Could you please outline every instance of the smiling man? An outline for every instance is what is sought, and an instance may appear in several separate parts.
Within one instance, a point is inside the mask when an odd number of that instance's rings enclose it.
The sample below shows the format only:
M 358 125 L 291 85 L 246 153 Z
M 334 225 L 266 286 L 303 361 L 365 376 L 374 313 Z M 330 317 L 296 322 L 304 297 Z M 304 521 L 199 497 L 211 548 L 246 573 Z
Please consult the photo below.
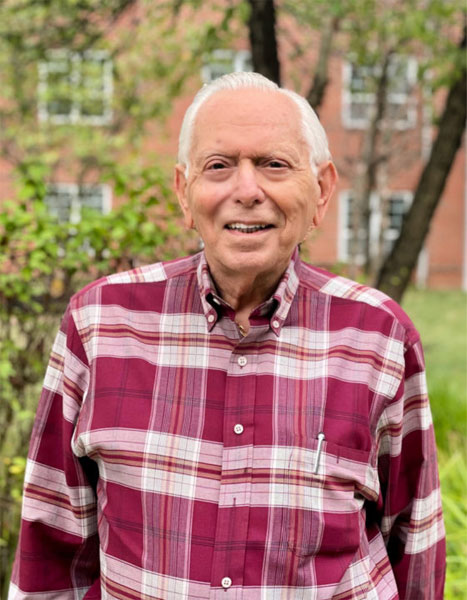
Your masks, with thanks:
M 88 286 L 72 298 L 51 356 L 31 443 L 25 485 L 22 528 L 10 592 L 10 599 L 106 598 L 123 600 L 198 599 L 239 600 L 320 599 L 442 599 L 444 576 L 444 537 L 434 441 L 419 336 L 409 319 L 395 303 L 381 293 L 301 262 L 297 247 L 324 216 L 337 179 L 322 126 L 305 100 L 254 73 L 229 74 L 202 88 L 188 110 L 181 131 L 175 186 L 187 226 L 196 228 L 204 242 L 204 251 L 198 255 L 113 275 Z
M 299 108 L 289 95 L 256 88 L 223 90 L 208 98 L 198 111 L 192 133 L 192 142 L 187 164 L 179 164 L 176 169 L 175 186 L 188 228 L 195 226 L 205 244 L 205 256 L 220 296 L 235 310 L 237 322 L 247 333 L 250 313 L 273 293 L 290 262 L 293 252 L 312 227 L 318 225 L 324 214 L 336 181 L 336 170 L 329 158 L 316 167 L 303 134 Z

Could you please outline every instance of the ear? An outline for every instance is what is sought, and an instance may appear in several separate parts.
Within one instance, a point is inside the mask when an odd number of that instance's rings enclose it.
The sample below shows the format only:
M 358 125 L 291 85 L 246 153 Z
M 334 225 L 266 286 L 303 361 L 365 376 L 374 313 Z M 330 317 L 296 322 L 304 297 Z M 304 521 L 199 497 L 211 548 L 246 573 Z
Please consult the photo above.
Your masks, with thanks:
M 182 211 L 184 215 L 184 220 L 185 226 L 189 229 L 193 228 L 194 223 L 187 196 L 187 180 L 185 174 L 185 165 L 176 164 L 174 172 L 174 188 Z
M 329 201 L 333 193 L 337 183 L 338 178 L 337 171 L 333 163 L 330 161 L 319 166 L 318 169 L 317 181 L 320 188 L 320 195 L 316 203 L 316 208 L 313 220 L 313 224 L 315 227 L 319 226 L 325 215 L 327 210 Z

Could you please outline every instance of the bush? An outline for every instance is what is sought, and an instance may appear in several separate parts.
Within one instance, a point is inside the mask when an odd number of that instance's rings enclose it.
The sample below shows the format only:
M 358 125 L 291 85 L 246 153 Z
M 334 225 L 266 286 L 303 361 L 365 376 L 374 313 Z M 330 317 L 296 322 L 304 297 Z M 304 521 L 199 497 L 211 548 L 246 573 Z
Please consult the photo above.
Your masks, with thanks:
M 59 223 L 50 216 L 43 202 L 45 170 L 37 163 L 23 169 L 23 185 L 19 193 L 20 201 L 3 203 L 0 219 L 0 387 L 1 391 L 0 416 L 0 592 L 6 589 L 9 569 L 17 540 L 22 482 L 31 427 L 48 356 L 62 314 L 71 295 L 88 282 L 109 273 L 156 261 L 175 257 L 185 251 L 169 200 L 165 176 L 154 167 L 126 176 L 120 171 L 111 173 L 114 191 L 127 199 L 119 208 L 106 215 L 84 210 L 79 223 Z

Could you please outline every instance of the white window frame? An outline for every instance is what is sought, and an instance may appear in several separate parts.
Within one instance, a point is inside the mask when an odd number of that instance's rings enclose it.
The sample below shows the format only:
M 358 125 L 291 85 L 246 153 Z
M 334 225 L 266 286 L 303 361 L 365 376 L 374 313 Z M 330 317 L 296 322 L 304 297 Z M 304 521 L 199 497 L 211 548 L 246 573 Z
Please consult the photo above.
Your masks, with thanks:
M 342 95 L 342 122 L 345 127 L 351 129 L 364 129 L 368 126 L 369 120 L 369 114 L 363 118 L 357 118 L 352 115 L 352 105 L 360 103 L 373 105 L 375 101 L 375 94 L 371 92 L 352 92 L 351 87 L 353 71 L 353 64 L 347 61 L 343 63 L 342 80 L 343 78 Z M 401 106 L 406 104 L 407 118 L 401 119 L 390 119 L 391 126 L 398 130 L 405 130 L 415 128 L 417 121 L 417 101 L 413 94 L 410 92 L 388 92 L 387 97 L 387 103 Z M 417 62 L 415 58 L 396 55 L 394 60 L 405 60 L 407 67 L 407 82 L 410 91 L 415 87 L 417 79 Z M 377 66 L 374 67 L 362 65 L 359 68 L 376 72 Z
M 342 190 L 339 195 L 338 230 L 338 261 L 344 263 L 348 263 L 350 259 L 349 250 L 349 245 L 351 237 L 351 226 L 349 219 L 348 203 L 351 196 L 351 190 Z M 378 247 L 383 218 L 381 197 L 374 191 L 370 197 L 370 210 L 371 208 L 369 229 L 370 251 L 373 255 Z M 389 196 L 389 200 L 398 198 L 404 201 L 407 211 L 411 204 L 413 199 L 413 192 L 406 190 L 391 190 Z M 401 232 L 395 228 L 387 228 L 384 233 L 384 238 L 386 242 L 393 243 Z M 363 265 L 365 260 L 364 254 L 357 254 L 355 261 L 357 265 Z M 363 240 L 364 234 L 361 231 Z
M 62 49 L 47 52 L 47 60 L 41 61 L 38 66 L 39 81 L 38 86 L 38 117 L 40 122 L 56 124 L 82 124 L 98 126 L 110 124 L 112 117 L 113 73 L 113 65 L 108 52 L 104 50 L 89 50 L 82 53 L 72 52 Z M 79 90 L 82 84 L 81 66 L 84 61 L 98 61 L 103 63 L 102 84 L 102 90 L 95 90 L 96 98 L 103 102 L 103 113 L 99 115 L 88 115 L 82 114 L 81 104 L 78 98 L 73 97 L 73 90 Z M 49 112 L 47 96 L 49 74 L 55 72 L 69 73 L 71 94 L 71 108 L 69 112 L 60 114 Z M 66 66 L 70 64 L 70 70 Z
M 80 185 L 72 183 L 53 183 L 48 186 L 50 197 L 53 189 L 53 195 L 60 196 L 60 194 L 71 196 L 71 206 L 68 221 L 73 224 L 79 223 L 81 219 L 81 211 L 82 205 L 80 193 L 80 189 L 100 189 L 102 200 L 102 206 L 100 212 L 103 214 L 107 214 L 111 211 L 112 205 L 112 194 L 111 187 L 106 184 L 84 184 Z M 45 195 L 45 203 L 48 207 L 48 194 Z
M 212 72 L 212 68 L 216 61 L 230 61 L 232 69 L 226 70 L 225 73 L 236 72 L 243 72 L 249 70 L 247 67 L 251 64 L 251 53 L 249 50 L 215 49 L 205 57 L 205 63 L 201 70 L 201 74 L 203 83 L 209 83 L 220 76 L 218 75 L 213 79 Z

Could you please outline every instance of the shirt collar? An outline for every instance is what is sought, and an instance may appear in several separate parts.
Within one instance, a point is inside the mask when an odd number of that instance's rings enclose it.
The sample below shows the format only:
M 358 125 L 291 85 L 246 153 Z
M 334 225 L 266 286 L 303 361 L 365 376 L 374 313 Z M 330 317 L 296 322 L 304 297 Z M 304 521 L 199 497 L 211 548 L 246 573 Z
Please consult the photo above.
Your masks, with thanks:
M 211 276 L 204 252 L 201 252 L 197 272 L 197 278 L 199 291 L 204 314 L 205 314 L 209 332 L 214 327 L 218 319 L 221 315 L 222 309 L 224 302 L 217 292 L 216 288 Z
M 268 299 L 255 310 L 260 314 L 270 314 L 270 325 L 273 332 L 278 336 L 287 317 L 299 284 L 299 275 L 301 262 L 297 247 L 292 256 L 289 264 L 272 296 Z M 204 252 L 201 252 L 197 272 L 197 278 L 203 310 L 207 320 L 208 330 L 211 331 L 222 314 L 222 306 L 226 306 L 225 302 L 219 295 L 211 276 Z

